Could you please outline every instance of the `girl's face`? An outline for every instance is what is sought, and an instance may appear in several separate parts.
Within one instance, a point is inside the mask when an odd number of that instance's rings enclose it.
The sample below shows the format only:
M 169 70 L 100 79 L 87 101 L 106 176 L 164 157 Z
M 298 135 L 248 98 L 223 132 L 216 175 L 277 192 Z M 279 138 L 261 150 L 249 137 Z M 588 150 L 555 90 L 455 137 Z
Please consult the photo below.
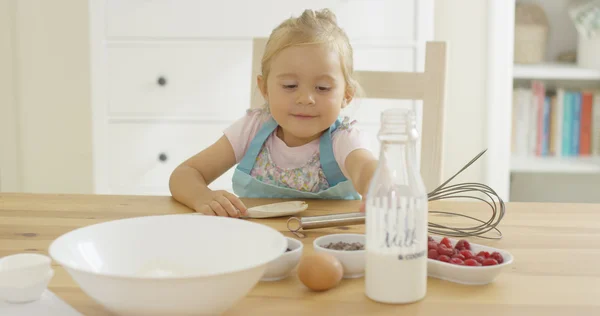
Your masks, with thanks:
M 265 98 L 269 103 L 271 114 L 283 131 L 282 140 L 289 146 L 297 146 L 302 145 L 320 137 L 321 133 L 334 123 L 343 107 L 350 101 L 346 93 L 346 86 L 339 55 L 324 45 L 305 45 L 303 46 L 292 46 L 281 51 L 271 62 L 271 68 L 267 83 L 263 82 L 262 75 L 258 79 L 258 84 Z

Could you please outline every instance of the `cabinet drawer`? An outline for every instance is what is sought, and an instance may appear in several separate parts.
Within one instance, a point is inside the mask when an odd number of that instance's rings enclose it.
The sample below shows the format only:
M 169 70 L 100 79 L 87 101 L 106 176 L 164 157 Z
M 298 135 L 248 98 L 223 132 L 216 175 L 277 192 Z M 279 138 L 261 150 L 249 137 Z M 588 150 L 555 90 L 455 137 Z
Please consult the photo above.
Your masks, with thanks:
M 240 0 L 205 1 L 199 0 L 130 0 L 126 1 L 116 0 L 108 0 L 106 13 L 107 33 L 108 37 L 176 37 L 181 38 L 204 37 L 267 37 L 277 25 L 290 16 L 299 16 L 303 10 L 310 8 L 315 9 L 330 8 L 336 15 L 340 24 L 352 38 L 373 37 L 394 37 L 413 40 L 415 32 L 415 1 L 381 0 L 306 0 L 302 1 L 284 0 L 279 1 L 265 0 L 244 1 Z
M 252 42 L 248 40 L 225 41 L 210 40 L 190 43 L 130 43 L 112 44 L 107 48 L 108 76 L 108 90 L 109 114 L 121 116 L 197 116 L 206 119 L 230 119 L 232 114 L 241 114 L 249 107 L 251 79 Z
M 222 132 L 230 123 L 211 124 L 201 123 L 112 123 L 108 127 L 107 144 L 109 160 L 108 168 L 109 176 L 109 185 L 113 194 L 170 195 L 168 182 L 172 172 L 180 163 L 209 146 L 224 134 Z M 209 185 L 210 188 L 227 190 L 231 192 L 231 180 L 235 168 L 232 168 Z

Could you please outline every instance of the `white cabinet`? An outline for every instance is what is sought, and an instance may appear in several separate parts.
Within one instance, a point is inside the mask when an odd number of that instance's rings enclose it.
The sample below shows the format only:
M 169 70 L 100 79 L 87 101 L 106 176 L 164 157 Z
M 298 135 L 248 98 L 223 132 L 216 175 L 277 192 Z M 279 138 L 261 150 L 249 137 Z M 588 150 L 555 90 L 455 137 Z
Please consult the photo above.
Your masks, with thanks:
M 106 36 L 110 38 L 138 38 L 142 37 L 159 38 L 247 38 L 268 36 L 274 28 L 286 18 L 299 15 L 305 9 L 314 9 L 329 8 L 335 12 L 340 24 L 352 38 L 395 38 L 407 41 L 415 40 L 414 36 L 418 18 L 415 14 L 418 4 L 416 0 L 305 0 L 301 1 L 289 0 L 256 0 L 252 1 L 232 0 L 209 1 L 205 0 L 130 0 L 126 1 L 116 0 L 107 0 L 106 11 Z
M 168 194 L 168 178 L 173 169 L 184 160 L 208 146 L 220 137 L 224 128 L 243 115 L 250 104 L 250 96 L 258 91 L 252 84 L 252 38 L 268 37 L 274 27 L 290 16 L 298 16 L 305 9 L 330 8 L 336 15 L 341 26 L 347 31 L 355 51 L 355 68 L 363 70 L 389 70 L 422 71 L 424 58 L 424 42 L 433 39 L 433 0 L 418 1 L 376 0 L 245 1 L 241 0 L 207 1 L 201 0 L 90 0 L 90 40 L 94 155 L 94 173 L 95 193 L 116 194 Z M 375 136 L 379 123 L 380 110 L 393 106 L 408 106 L 410 102 L 365 99 L 355 103 L 350 112 L 373 138 L 374 150 L 378 150 Z M 211 188 L 230 190 L 233 168 L 211 184 Z
M 207 147 L 214 141 L 220 137 L 227 124 L 221 123 L 171 122 L 167 123 L 113 123 L 108 130 L 108 146 L 110 155 L 109 166 L 107 175 L 110 179 L 110 191 L 127 194 L 143 194 L 147 193 L 162 194 L 168 191 L 168 179 L 173 169 L 184 160 Z M 233 168 L 212 184 L 216 187 L 225 188 L 230 186 L 229 180 L 233 176 Z
M 107 63 L 109 76 L 108 85 L 108 111 L 111 116 L 148 116 L 159 117 L 194 116 L 210 119 L 228 120 L 232 117 L 222 110 L 222 103 L 226 102 L 229 109 L 236 113 L 244 113 L 250 92 L 249 77 L 240 74 L 251 72 L 251 56 L 247 53 L 252 47 L 251 40 L 222 40 L 217 45 L 212 41 L 203 41 L 168 43 L 116 43 L 107 46 Z

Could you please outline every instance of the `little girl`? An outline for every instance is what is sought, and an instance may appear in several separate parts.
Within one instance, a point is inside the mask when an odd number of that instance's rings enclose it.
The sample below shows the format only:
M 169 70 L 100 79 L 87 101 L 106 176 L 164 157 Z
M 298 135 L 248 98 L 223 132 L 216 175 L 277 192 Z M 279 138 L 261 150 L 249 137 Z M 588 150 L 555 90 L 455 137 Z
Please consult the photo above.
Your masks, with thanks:
M 212 145 L 185 161 L 173 171 L 170 180 L 170 189 L 174 198 L 198 212 L 209 215 L 238 217 L 246 214 L 247 209 L 238 197 L 266 198 L 323 199 L 359 199 L 366 194 L 369 184 L 378 162 L 368 149 L 368 143 L 361 131 L 346 119 L 340 117 L 340 111 L 349 104 L 359 89 L 357 82 L 353 78 L 353 51 L 345 32 L 337 25 L 335 15 L 326 9 L 321 11 L 306 10 L 300 17 L 288 19 L 274 29 L 267 43 L 261 65 L 261 74 L 257 78 L 257 84 L 266 103 L 263 109 L 250 110 L 247 114 L 225 130 L 224 135 Z M 224 191 L 212 191 L 206 186 L 238 163 L 232 180 L 234 194 Z

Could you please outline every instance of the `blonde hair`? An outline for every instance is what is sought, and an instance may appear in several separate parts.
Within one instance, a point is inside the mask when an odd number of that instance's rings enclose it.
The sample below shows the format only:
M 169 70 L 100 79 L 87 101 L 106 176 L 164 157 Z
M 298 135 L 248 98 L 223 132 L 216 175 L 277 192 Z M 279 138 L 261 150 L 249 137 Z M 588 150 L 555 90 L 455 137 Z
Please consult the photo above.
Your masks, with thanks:
M 323 44 L 328 45 L 333 49 L 339 53 L 342 71 L 345 79 L 346 87 L 346 92 L 350 92 L 353 94 L 361 94 L 361 90 L 359 84 L 353 77 L 354 68 L 353 61 L 353 50 L 348 38 L 344 30 L 338 26 L 335 14 L 328 9 L 318 10 L 317 11 L 308 9 L 303 12 L 301 16 L 296 18 L 292 17 L 284 21 L 273 30 L 267 42 L 261 62 L 261 72 L 265 83 L 267 81 L 270 70 L 270 63 L 275 56 L 284 49 L 291 46 L 313 44 Z

